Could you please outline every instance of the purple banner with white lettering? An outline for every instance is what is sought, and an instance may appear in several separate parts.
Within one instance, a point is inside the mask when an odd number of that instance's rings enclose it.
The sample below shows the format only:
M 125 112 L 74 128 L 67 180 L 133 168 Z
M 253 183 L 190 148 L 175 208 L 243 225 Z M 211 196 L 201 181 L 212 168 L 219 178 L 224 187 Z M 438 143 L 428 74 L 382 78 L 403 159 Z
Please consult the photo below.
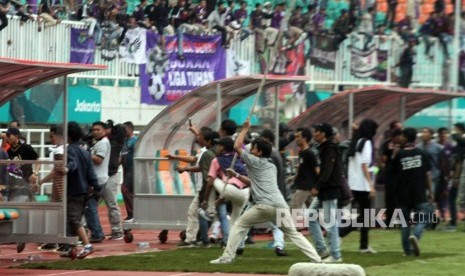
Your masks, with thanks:
M 176 36 L 166 36 L 166 54 L 163 54 L 161 49 L 158 44 L 159 36 L 153 32 L 147 32 L 147 64 L 140 64 L 141 100 L 142 103 L 159 105 L 167 105 L 177 100 L 194 89 L 212 82 L 226 77 L 226 57 L 224 48 L 221 45 L 221 38 L 219 35 L 209 36 L 201 36 L 184 34 L 183 45 L 184 59 L 178 58 L 178 46 Z
M 70 61 L 71 63 L 92 64 L 94 63 L 95 49 L 95 45 L 93 37 L 88 37 L 88 29 L 83 29 L 71 28 L 71 38 Z

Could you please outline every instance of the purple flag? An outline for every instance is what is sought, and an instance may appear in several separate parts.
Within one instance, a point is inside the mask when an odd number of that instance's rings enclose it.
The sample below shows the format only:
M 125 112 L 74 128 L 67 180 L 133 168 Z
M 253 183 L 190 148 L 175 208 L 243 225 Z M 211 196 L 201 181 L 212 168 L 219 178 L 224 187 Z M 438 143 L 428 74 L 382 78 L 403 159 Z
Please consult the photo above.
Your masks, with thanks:
M 184 60 L 178 59 L 177 50 L 177 40 L 175 36 L 166 36 L 166 56 L 162 51 L 158 45 L 158 35 L 153 32 L 147 32 L 147 63 L 140 65 L 141 102 L 147 104 L 166 105 L 175 101 L 194 89 L 217 80 L 222 79 L 226 77 L 226 57 L 224 48 L 221 47 L 221 38 L 219 35 L 209 36 L 200 36 L 184 34 L 183 46 L 184 56 Z
M 71 28 L 71 40 L 70 59 L 70 63 L 94 64 L 95 46 L 94 40 L 92 37 L 88 37 L 88 29 L 83 29 Z

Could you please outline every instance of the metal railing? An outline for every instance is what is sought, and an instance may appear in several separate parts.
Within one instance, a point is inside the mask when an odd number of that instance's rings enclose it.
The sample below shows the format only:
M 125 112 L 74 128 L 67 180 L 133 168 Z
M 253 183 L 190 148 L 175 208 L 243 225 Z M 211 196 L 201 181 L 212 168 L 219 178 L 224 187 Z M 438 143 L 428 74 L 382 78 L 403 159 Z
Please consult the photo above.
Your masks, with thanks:
M 87 28 L 86 24 L 78 21 L 63 21 L 57 25 L 46 28 L 42 27 L 42 31 L 38 33 L 38 25 L 37 21 L 20 22 L 19 18 L 11 17 L 8 27 L 0 32 L 0 56 L 21 59 L 55 62 L 70 62 L 70 43 L 71 27 L 80 28 Z M 382 81 L 371 78 L 357 78 L 350 73 L 351 56 L 350 45 L 362 45 L 364 37 L 357 34 L 351 34 L 350 37 L 356 37 L 359 42 L 354 42 L 349 38 L 343 41 L 338 50 L 334 69 L 326 69 L 313 65 L 308 59 L 306 67 L 306 73 L 311 79 L 308 83 L 313 86 L 323 85 L 332 87 L 336 92 L 340 85 L 345 85 L 359 87 L 371 85 L 393 85 L 396 81 L 394 76 L 397 71 L 395 66 L 404 47 L 397 44 L 390 38 L 381 40 L 378 36 L 373 39 L 379 49 L 387 51 L 387 81 Z M 445 65 L 445 61 L 437 40 L 433 45 L 431 51 L 436 58 L 430 59 L 424 53 L 424 43 L 417 46 L 416 62 L 412 86 L 421 87 L 440 88 L 443 83 L 443 76 L 442 72 Z M 96 49 L 95 63 L 107 65 L 107 70 L 88 72 L 70 75 L 72 82 L 76 82 L 81 78 L 93 80 L 93 84 L 97 85 L 101 79 L 109 79 L 114 81 L 113 85 L 118 86 L 122 80 L 129 81 L 134 81 L 134 86 L 139 86 L 139 65 L 121 62 L 118 56 L 113 60 L 109 61 L 102 59 L 100 50 Z M 250 61 L 251 73 L 257 73 L 257 60 L 255 55 L 254 38 L 253 34 L 241 42 L 239 34 L 232 41 L 231 48 L 236 60 Z

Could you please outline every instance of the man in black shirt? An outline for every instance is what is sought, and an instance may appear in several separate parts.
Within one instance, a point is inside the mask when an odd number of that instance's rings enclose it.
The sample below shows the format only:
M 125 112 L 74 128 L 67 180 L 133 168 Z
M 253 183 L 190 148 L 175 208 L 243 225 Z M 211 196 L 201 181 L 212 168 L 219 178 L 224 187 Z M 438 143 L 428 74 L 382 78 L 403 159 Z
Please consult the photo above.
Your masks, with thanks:
M 298 128 L 295 135 L 295 140 L 297 145 L 300 149 L 299 156 L 299 164 L 298 171 L 296 177 L 294 181 L 295 191 L 292 198 L 291 207 L 293 209 L 301 209 L 304 203 L 308 202 L 309 204 L 311 201 L 311 190 L 315 184 L 320 170 L 317 158 L 315 154 L 310 147 L 309 144 L 312 138 L 312 134 L 308 128 Z
M 430 163 L 425 153 L 422 149 L 415 147 L 415 142 L 417 134 L 416 130 L 412 128 L 407 128 L 402 131 L 402 135 L 405 142 L 404 146 L 392 160 L 391 169 L 392 173 L 397 176 L 397 181 L 395 189 L 395 193 L 397 197 L 397 205 L 401 208 L 403 217 L 401 228 L 402 245 L 405 255 L 411 255 L 420 256 L 419 240 L 424 228 L 428 222 L 428 207 L 427 192 L 431 202 L 433 197 L 431 185 L 432 181 L 430 173 Z M 412 236 L 410 230 L 410 224 L 415 221 L 410 221 L 410 214 L 413 210 L 416 214 L 416 223 Z
M 32 188 L 37 189 L 37 173 L 33 168 L 32 164 L 11 163 L 9 167 L 9 194 L 8 201 L 15 201 L 24 202 L 33 200 Z M 37 160 L 38 156 L 34 149 L 28 144 L 24 144 L 20 142 L 20 131 L 16 128 L 9 128 L 6 132 L 6 136 L 11 146 L 8 150 L 8 155 L 11 160 Z

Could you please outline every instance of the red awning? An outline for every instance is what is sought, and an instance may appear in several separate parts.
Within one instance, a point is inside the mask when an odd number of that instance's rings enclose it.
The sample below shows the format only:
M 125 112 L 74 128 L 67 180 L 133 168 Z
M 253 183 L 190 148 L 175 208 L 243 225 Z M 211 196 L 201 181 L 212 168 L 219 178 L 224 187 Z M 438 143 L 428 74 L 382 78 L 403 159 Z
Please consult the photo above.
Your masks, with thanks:
M 70 63 L 61 63 L 41 62 L 4 58 L 0 58 L 0 105 L 2 105 L 9 100 L 28 89 L 33 87 L 41 83 L 52 79 L 70 74 L 87 71 L 98 70 L 102 70 L 107 68 L 107 66 L 101 65 L 74 64 Z

